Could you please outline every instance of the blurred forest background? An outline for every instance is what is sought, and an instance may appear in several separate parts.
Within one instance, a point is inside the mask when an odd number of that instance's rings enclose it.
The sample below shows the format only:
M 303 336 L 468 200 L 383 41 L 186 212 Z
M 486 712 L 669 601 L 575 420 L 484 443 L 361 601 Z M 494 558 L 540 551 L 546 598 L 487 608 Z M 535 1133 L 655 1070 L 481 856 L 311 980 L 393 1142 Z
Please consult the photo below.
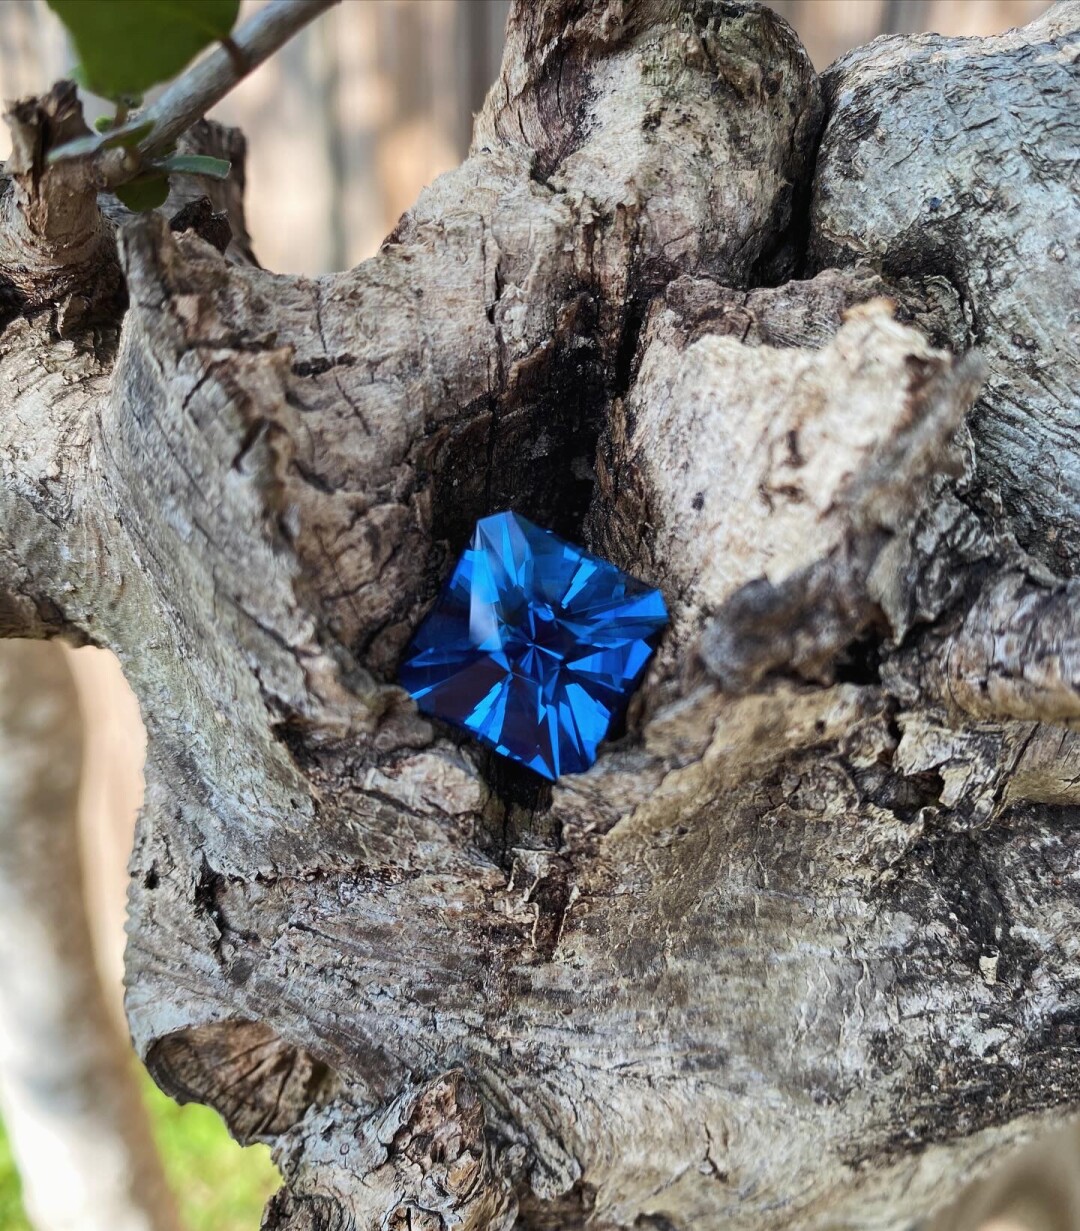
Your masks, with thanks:
M 372 253 L 422 186 L 460 161 L 468 146 L 472 116 L 497 72 L 509 0 L 344 0 L 239 87 L 214 113 L 216 119 L 241 127 L 248 138 L 248 216 L 256 252 L 267 268 L 313 275 L 351 265 Z M 85 764 L 79 807 L 80 840 L 93 945 L 118 1028 L 122 1029 L 122 962 L 126 866 L 140 794 L 144 738 L 137 707 L 112 656 L 86 648 L 69 653 L 84 721 Z M 179 1108 L 140 1077 L 169 1182 L 178 1195 L 181 1219 L 189 1231 L 253 1231 L 277 1176 L 264 1149 L 234 1146 L 214 1113 L 202 1107 Z M 953 35 L 982 35 L 1024 24 L 1048 7 L 1048 0 L 773 0 L 772 5 L 797 29 L 819 70 L 847 50 L 884 33 L 930 31 Z M 1080 1217 L 1068 1178 L 1080 1170 L 1076 1141 L 1059 1140 L 1038 1152 L 1039 1187 L 1019 1187 L 1015 1169 L 943 1221 L 942 1228 L 1080 1228 Z M 6 101 L 41 91 L 70 71 L 71 57 L 61 25 L 40 0 L 0 0 L 0 93 Z M 0 1127 L 0 1231 L 29 1231 L 12 1150 Z M 245 0 L 242 19 L 262 1 Z M 54 1181 L 66 1183 L 60 1159 Z M 0 157 L 5 156 L 6 131 L 0 134 Z

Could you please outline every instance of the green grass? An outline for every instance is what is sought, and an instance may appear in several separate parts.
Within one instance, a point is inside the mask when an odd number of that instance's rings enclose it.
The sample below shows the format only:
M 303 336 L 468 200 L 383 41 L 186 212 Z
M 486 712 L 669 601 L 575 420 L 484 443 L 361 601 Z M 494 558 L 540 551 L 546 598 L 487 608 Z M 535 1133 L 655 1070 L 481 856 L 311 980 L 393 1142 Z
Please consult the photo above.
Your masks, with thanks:
M 188 1231 L 257 1231 L 265 1203 L 280 1184 L 280 1177 L 272 1163 L 266 1146 L 239 1147 L 229 1135 L 220 1116 L 208 1107 L 192 1104 L 181 1107 L 155 1087 L 147 1076 L 145 1080 L 146 1098 L 160 1152 L 170 1184 L 178 1196 L 182 1218 Z
M 21 1186 L 8 1141 L 0 1124 L 0 1231 L 32 1231 L 23 1210 L 21 1199 Z
M 156 1139 L 169 1181 L 176 1194 L 183 1221 L 188 1231 L 257 1231 L 265 1202 L 281 1183 L 266 1146 L 240 1147 L 231 1139 L 220 1117 L 211 1109 L 197 1105 L 180 1106 L 159 1091 L 144 1073 L 143 1088 Z M 0 1124 L 0 1231 L 32 1231 L 22 1207 L 19 1180 L 3 1128 Z

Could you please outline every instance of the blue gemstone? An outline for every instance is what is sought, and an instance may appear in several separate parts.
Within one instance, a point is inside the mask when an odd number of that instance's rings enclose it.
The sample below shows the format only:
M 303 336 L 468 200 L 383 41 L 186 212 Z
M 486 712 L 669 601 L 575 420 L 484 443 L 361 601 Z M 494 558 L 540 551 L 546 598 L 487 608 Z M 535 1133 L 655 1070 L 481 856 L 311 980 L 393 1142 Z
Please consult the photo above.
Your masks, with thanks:
M 668 617 L 662 595 L 609 563 L 508 511 L 478 521 L 472 540 L 432 610 L 415 635 L 399 673 L 399 681 L 423 711 L 463 727 L 502 754 L 520 762 L 549 779 L 587 769 L 596 759 L 597 749 L 637 685 Z

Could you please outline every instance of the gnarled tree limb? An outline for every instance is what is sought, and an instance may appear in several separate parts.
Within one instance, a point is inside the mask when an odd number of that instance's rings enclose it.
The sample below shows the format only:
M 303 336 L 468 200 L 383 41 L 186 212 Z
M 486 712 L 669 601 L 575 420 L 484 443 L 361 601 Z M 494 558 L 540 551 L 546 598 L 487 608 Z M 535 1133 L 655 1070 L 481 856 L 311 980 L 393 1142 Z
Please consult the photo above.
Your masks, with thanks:
M 1070 485 L 1031 491 L 1049 423 L 1066 474 L 1075 355 L 1062 346 L 1054 374 L 1009 350 L 995 294 L 1024 299 L 1028 246 L 1049 241 L 1038 201 L 1063 200 L 1071 165 L 1013 138 L 992 174 L 1033 186 L 1004 213 L 983 199 L 982 115 L 1029 114 L 1065 142 L 1077 124 L 1057 85 L 1073 78 L 1077 3 L 998 41 L 880 43 L 831 70 L 826 99 L 794 34 L 764 7 L 719 0 L 554 0 L 513 10 L 503 71 L 478 119 L 470 159 L 427 189 L 370 262 L 318 280 L 273 276 L 156 217 L 122 224 L 117 245 L 129 305 L 64 341 L 42 312 L 9 323 L 0 364 L 36 378 L 3 385 L 0 514 L 6 632 L 86 637 L 118 649 L 148 721 L 147 803 L 134 854 L 128 1008 L 138 1045 L 165 1088 L 217 1104 L 240 1135 L 272 1141 L 287 1177 L 265 1227 L 655 1227 L 903 1226 L 946 1201 L 971 1169 L 1077 1107 L 1077 765 L 1070 557 L 1034 542 L 1049 505 L 1062 545 L 1079 524 Z M 392 681 L 398 657 L 478 515 L 508 506 L 587 543 L 666 590 L 674 621 L 622 734 L 589 773 L 546 788 L 420 716 Z M 876 205 L 921 192 L 922 159 L 953 186 L 959 230 L 947 253 Z M 936 106 L 971 122 L 942 131 L 932 158 L 909 139 L 885 192 L 869 132 L 888 142 Z M 1067 259 L 1040 298 L 1060 310 L 1077 285 Z M 1013 466 L 998 447 L 1011 414 Z M 982 274 L 992 240 L 998 280 Z M 792 281 L 807 256 L 821 272 Z

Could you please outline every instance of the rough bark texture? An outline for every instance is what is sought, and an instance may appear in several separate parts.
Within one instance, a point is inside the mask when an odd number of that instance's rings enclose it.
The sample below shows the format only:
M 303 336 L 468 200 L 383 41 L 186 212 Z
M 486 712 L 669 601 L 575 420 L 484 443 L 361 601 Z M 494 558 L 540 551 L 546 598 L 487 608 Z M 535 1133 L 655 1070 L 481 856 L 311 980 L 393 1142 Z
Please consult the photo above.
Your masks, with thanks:
M 10 634 L 78 636 L 115 647 L 140 698 L 149 732 L 146 805 L 133 858 L 128 1010 L 138 1045 L 164 1088 L 215 1104 L 240 1136 L 272 1142 L 288 1185 L 266 1214 L 267 1230 L 340 1229 L 905 1227 L 939 1206 L 995 1155 L 1079 1106 L 1080 642 L 1073 563 L 1080 544 L 1077 332 L 1074 173 L 1079 5 L 1070 0 L 1024 31 L 986 40 L 880 39 L 817 79 L 792 32 L 764 7 L 721 0 L 551 0 L 514 9 L 503 71 L 479 117 L 470 159 L 425 192 L 372 261 L 316 280 L 276 276 L 157 216 L 124 222 L 117 235 L 128 308 L 106 305 L 66 336 L 63 309 L 15 314 L 0 341 L 2 625 Z M 400 652 L 478 515 L 508 506 L 574 537 L 665 589 L 674 621 L 622 734 L 589 773 L 546 787 L 422 718 L 391 681 Z

